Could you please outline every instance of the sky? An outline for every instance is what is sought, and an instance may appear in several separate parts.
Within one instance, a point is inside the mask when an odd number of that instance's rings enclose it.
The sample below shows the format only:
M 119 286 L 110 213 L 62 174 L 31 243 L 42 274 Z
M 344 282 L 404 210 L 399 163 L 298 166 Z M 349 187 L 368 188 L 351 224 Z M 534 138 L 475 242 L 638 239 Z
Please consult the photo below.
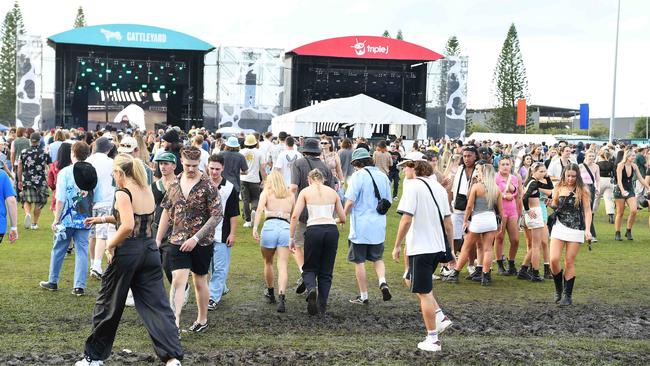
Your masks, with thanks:
M 195 0 L 169 1 L 23 0 L 19 0 L 27 33 L 47 37 L 72 28 L 78 5 L 83 7 L 88 24 L 134 23 L 163 27 L 190 34 L 214 45 L 292 49 L 311 42 L 332 37 L 362 35 L 381 35 L 386 28 L 394 36 L 400 28 L 406 40 L 443 54 L 447 38 L 455 34 L 460 42 L 462 54 L 469 57 L 468 90 L 468 108 L 487 108 L 495 105 L 492 82 L 495 65 L 510 24 L 515 24 L 527 73 L 530 98 L 527 103 L 578 109 L 580 103 L 590 103 L 590 117 L 610 117 L 612 112 L 612 104 L 617 4 L 617 0 L 473 0 L 442 1 L 436 0 L 337 0 L 319 1 L 291 0 L 203 1 Z M 621 0 L 616 96 L 616 117 L 650 115 L 650 0 Z M 4 14 L 13 6 L 14 0 L 0 0 L 0 15 Z

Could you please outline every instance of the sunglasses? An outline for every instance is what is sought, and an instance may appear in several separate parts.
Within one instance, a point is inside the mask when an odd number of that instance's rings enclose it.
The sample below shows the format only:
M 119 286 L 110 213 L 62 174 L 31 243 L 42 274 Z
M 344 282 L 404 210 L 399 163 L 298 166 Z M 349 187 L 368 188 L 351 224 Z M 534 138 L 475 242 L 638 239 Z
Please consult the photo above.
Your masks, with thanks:
M 329 142 L 320 142 L 320 145 L 329 145 Z

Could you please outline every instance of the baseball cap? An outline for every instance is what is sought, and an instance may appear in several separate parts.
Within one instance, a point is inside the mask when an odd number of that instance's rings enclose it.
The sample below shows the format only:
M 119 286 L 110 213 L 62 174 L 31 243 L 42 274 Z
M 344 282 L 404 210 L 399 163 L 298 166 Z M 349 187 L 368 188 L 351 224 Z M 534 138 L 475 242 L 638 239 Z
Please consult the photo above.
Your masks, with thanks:
M 138 146 L 136 139 L 130 136 L 124 136 L 121 141 L 118 150 L 119 153 L 132 153 Z
M 397 164 L 397 166 L 401 166 L 411 161 L 427 161 L 427 160 L 424 155 L 424 154 L 418 151 L 413 151 L 406 154 L 406 155 L 401 162 Z
M 176 158 L 176 157 L 173 153 L 169 152 L 163 152 L 154 158 L 154 161 L 157 162 L 162 162 L 166 161 L 167 162 L 171 162 L 175 164 L 177 163 Z

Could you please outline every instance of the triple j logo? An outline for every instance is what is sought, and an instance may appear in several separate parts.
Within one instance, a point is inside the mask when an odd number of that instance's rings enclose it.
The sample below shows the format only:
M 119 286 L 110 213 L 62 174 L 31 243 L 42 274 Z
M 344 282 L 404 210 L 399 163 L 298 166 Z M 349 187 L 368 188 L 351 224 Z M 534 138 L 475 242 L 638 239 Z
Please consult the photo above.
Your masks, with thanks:
M 366 45 L 366 40 L 359 42 L 359 40 L 355 39 L 356 43 L 349 47 L 353 48 L 357 56 L 362 56 L 367 53 L 372 54 L 383 54 L 388 55 L 390 46 L 384 46 Z

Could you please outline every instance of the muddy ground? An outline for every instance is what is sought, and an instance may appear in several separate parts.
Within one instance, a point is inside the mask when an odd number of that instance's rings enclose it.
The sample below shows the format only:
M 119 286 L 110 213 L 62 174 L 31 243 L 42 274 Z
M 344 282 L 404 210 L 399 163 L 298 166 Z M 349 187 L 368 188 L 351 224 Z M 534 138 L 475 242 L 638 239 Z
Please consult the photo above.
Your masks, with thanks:
M 445 312 L 454 321 L 453 328 L 441 336 L 443 351 L 436 355 L 425 354 L 414 347 L 398 347 L 394 344 L 372 344 L 372 334 L 381 334 L 390 337 L 393 331 L 396 338 L 411 337 L 417 342 L 423 332 L 421 316 L 411 304 L 400 312 L 401 304 L 389 309 L 376 310 L 371 307 L 354 312 L 333 306 L 329 314 L 312 318 L 307 317 L 303 309 L 295 309 L 289 319 L 270 310 L 261 316 L 253 316 L 246 306 L 224 313 L 224 322 L 210 329 L 218 335 L 226 331 L 229 337 L 248 336 L 263 328 L 266 335 L 280 337 L 284 334 L 298 332 L 309 336 L 315 334 L 343 337 L 349 336 L 350 342 L 339 349 L 305 350 L 295 346 L 269 347 L 262 344 L 258 347 L 221 349 L 211 347 L 186 345 L 185 365 L 203 364 L 207 365 L 236 364 L 246 365 L 325 364 L 430 364 L 434 361 L 447 364 L 622 364 L 639 365 L 650 364 L 650 305 L 627 305 L 607 306 L 595 304 L 579 304 L 569 308 L 560 309 L 550 303 L 532 303 L 521 305 L 488 304 L 472 302 L 461 306 L 448 306 Z M 80 352 L 64 352 L 58 353 L 33 352 L 16 354 L 6 353 L 0 355 L 0 365 L 42 364 L 54 365 L 71 364 L 80 358 Z M 152 349 L 148 352 L 131 353 L 115 349 L 107 364 L 158 364 Z M 124 322 L 135 326 L 140 321 L 132 320 Z M 364 336 L 357 347 L 352 343 Z M 565 345 L 566 340 L 574 340 Z

